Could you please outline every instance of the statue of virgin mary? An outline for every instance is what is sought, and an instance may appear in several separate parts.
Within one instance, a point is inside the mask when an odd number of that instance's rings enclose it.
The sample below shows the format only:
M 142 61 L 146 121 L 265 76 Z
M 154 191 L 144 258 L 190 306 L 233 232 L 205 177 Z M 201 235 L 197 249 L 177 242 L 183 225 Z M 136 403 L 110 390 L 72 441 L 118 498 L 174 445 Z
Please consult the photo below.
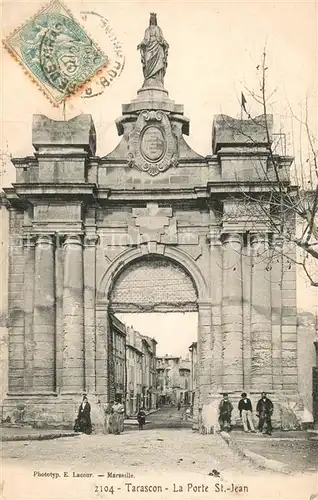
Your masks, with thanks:
M 151 13 L 150 16 L 149 27 L 146 29 L 143 41 L 138 45 L 137 50 L 140 50 L 144 77 L 144 82 L 143 87 L 147 87 L 151 86 L 163 88 L 163 80 L 166 72 L 167 64 L 167 59 L 169 46 L 163 36 L 162 30 L 157 24 L 157 18 L 155 13 Z

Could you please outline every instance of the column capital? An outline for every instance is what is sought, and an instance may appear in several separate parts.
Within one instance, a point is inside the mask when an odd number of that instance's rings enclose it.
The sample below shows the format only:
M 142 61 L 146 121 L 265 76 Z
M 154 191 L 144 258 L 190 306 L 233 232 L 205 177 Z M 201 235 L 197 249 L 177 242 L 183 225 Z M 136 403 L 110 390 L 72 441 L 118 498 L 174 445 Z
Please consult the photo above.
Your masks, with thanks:
M 90 233 L 92 234 L 85 234 L 84 237 L 84 246 L 87 247 L 95 247 L 99 240 L 99 236 L 95 233 Z
M 63 245 L 64 247 L 68 245 L 75 245 L 82 246 L 82 234 L 76 233 L 66 233 L 68 234 L 63 234 L 64 242 L 63 240 Z
M 34 242 L 36 246 L 41 245 L 54 245 L 55 235 L 54 233 L 34 233 L 33 236 Z
M 222 244 L 221 237 L 221 229 L 218 227 L 211 227 L 209 231 L 206 236 L 206 241 L 209 243 L 210 247 L 216 246 L 220 246 Z
M 221 236 L 221 240 L 223 245 L 231 245 L 235 246 L 236 245 L 242 247 L 243 243 L 243 236 L 241 233 L 223 232 L 222 232 Z
M 250 236 L 250 244 L 253 249 L 259 245 L 260 245 L 268 247 L 269 245 L 269 234 L 267 233 L 261 232 L 259 233 L 251 233 Z
M 35 245 L 36 239 L 36 235 L 31 233 L 26 233 L 22 235 L 23 245 L 25 248 L 34 247 Z
M 281 250 L 283 246 L 284 240 L 283 236 L 280 234 L 273 234 L 271 244 L 272 248 L 276 248 L 280 250 Z

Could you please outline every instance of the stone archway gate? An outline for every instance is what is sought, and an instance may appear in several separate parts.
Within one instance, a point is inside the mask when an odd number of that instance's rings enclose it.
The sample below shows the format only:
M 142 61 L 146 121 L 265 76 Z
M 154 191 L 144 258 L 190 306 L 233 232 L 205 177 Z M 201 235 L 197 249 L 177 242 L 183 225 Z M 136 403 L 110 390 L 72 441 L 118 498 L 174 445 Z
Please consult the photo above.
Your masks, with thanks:
M 34 156 L 14 159 L 18 180 L 6 193 L 10 208 L 9 323 L 9 358 L 8 395 L 4 404 L 4 416 L 11 414 L 24 401 L 27 421 L 40 420 L 56 423 L 72 421 L 79 398 L 85 390 L 93 401 L 106 402 L 109 394 L 107 367 L 107 313 L 112 288 L 125 270 L 144 259 L 166 259 L 188 276 L 195 292 L 187 305 L 198 310 L 198 402 L 201 407 L 211 396 L 226 390 L 234 400 L 244 390 L 257 393 L 264 389 L 278 399 L 287 394 L 296 400 L 298 392 L 295 271 L 293 265 L 285 272 L 281 288 L 282 258 L 276 259 L 270 270 L 266 270 L 266 259 L 256 259 L 259 252 L 264 256 L 281 243 L 267 233 L 266 219 L 257 212 L 257 203 L 246 205 L 244 193 L 252 189 L 264 196 L 270 189 L 267 179 L 272 173 L 263 120 L 242 122 L 221 116 L 214 119 L 212 155 L 201 157 L 187 145 L 183 136 L 189 132 L 189 120 L 183 116 L 183 106 L 175 104 L 164 89 L 142 88 L 133 102 L 123 105 L 123 115 L 116 123 L 121 140 L 113 152 L 102 158 L 95 156 L 96 134 L 90 115 L 81 115 L 68 121 L 54 121 L 39 114 L 33 117 L 33 142 L 36 152 Z M 292 158 L 280 157 L 281 166 L 289 166 Z M 244 129 L 242 134 L 233 134 L 233 127 Z

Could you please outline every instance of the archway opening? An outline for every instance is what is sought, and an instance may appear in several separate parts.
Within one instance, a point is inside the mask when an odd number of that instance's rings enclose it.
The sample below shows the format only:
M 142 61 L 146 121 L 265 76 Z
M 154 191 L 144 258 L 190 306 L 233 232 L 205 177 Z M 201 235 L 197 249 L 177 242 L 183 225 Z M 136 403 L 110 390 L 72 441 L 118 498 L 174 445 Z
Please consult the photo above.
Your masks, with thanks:
M 125 380 L 121 385 L 119 380 L 115 381 L 115 397 L 125 403 L 127 415 L 132 421 L 142 406 L 147 414 L 148 427 L 165 427 L 174 428 L 191 427 L 196 383 L 196 350 L 198 326 L 197 297 L 197 287 L 188 271 L 174 260 L 158 255 L 148 255 L 137 259 L 127 265 L 114 280 L 109 295 L 109 311 L 113 324 L 117 324 L 117 335 L 120 330 L 126 334 L 125 369 Z M 114 354 L 116 357 L 116 329 L 113 329 Z M 123 370 L 117 370 L 117 379 L 122 374 Z M 115 373 L 118 361 L 114 359 Z

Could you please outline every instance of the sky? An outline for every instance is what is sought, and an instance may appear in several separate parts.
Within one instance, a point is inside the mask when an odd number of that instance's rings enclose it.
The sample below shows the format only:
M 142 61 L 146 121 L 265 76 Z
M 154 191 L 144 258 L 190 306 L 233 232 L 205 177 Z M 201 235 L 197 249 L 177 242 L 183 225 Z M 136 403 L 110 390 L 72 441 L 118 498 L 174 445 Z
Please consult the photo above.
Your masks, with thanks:
M 116 314 L 117 317 L 128 326 L 132 326 L 142 334 L 152 337 L 158 342 L 157 349 L 157 356 L 161 357 L 167 354 L 175 356 L 185 357 L 189 355 L 189 347 L 192 343 L 197 341 L 197 312 L 190 312 L 188 313 L 130 313 Z

